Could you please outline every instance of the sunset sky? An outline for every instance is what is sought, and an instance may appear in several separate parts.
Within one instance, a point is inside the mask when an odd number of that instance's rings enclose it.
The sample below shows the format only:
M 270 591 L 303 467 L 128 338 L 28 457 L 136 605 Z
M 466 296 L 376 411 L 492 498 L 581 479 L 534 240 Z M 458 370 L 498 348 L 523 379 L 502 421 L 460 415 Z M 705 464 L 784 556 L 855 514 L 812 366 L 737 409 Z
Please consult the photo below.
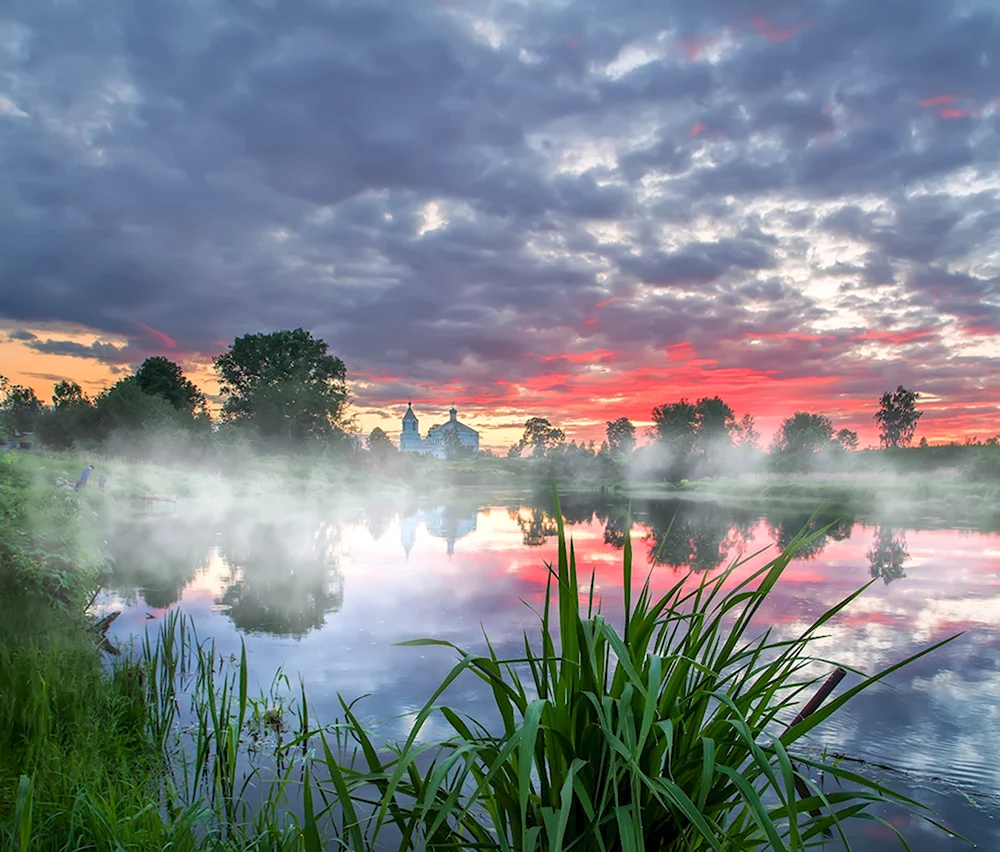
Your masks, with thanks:
M 216 392 L 209 361 L 238 334 L 304 326 L 323 339 L 347 364 L 359 426 L 397 432 L 409 396 L 426 430 L 453 402 L 492 448 L 511 444 L 528 416 L 545 416 L 577 438 L 600 437 L 606 420 L 626 415 L 643 424 L 656 404 L 718 393 L 740 414 L 752 412 L 765 435 L 794 410 L 822 411 L 871 442 L 877 396 L 901 383 L 920 392 L 925 413 L 917 434 L 930 440 L 1000 433 L 1000 10 L 994 0 L 661 0 L 521 0 L 142 0 L 9 0 L 0 16 L 0 372 L 49 399 L 53 382 L 71 377 L 93 393 L 156 353 L 178 360 L 209 395 Z

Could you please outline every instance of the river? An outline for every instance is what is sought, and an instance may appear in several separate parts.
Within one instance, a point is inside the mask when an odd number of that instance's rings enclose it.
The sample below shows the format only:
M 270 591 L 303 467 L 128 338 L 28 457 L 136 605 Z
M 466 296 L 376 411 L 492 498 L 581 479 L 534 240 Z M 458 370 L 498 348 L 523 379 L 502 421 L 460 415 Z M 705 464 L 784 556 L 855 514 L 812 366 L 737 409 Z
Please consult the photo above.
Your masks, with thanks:
M 337 693 L 350 700 L 363 694 L 362 715 L 407 734 L 406 713 L 420 707 L 456 660 L 446 648 L 394 647 L 394 642 L 423 637 L 449 640 L 464 648 L 483 649 L 483 630 L 501 653 L 516 653 L 522 630 L 538 624 L 529 607 L 544 596 L 547 562 L 556 559 L 555 522 L 548 506 L 485 494 L 459 497 L 446 504 L 331 512 L 327 517 L 270 512 L 209 523 L 173 516 L 136 519 L 108 538 L 116 563 L 114 578 L 97 603 L 103 610 L 123 609 L 111 632 L 119 644 L 155 625 L 165 611 L 179 606 L 227 656 L 245 642 L 253 678 L 266 685 L 278 669 L 304 681 L 313 715 L 326 722 L 338 715 Z M 989 850 L 1000 846 L 1000 535 L 969 529 L 940 528 L 930 519 L 891 529 L 874 519 L 818 517 L 812 526 L 834 525 L 791 563 L 757 621 L 790 636 L 837 601 L 874 579 L 873 585 L 824 631 L 822 655 L 871 673 L 956 633 L 961 637 L 856 698 L 813 732 L 812 743 L 861 761 L 855 767 L 933 806 L 938 820 Z M 653 591 L 665 591 L 687 571 L 715 571 L 743 553 L 754 567 L 773 557 L 811 518 L 806 512 L 736 510 L 709 503 L 660 502 L 636 503 L 632 512 L 636 574 L 650 572 Z M 563 503 L 583 575 L 593 571 L 599 596 L 611 621 L 622 615 L 622 553 L 627 509 L 615 502 L 578 497 Z M 883 812 L 917 851 L 963 846 L 927 824 L 900 811 Z M 449 693 L 452 705 L 488 720 L 489 697 L 471 680 Z M 857 829 L 856 850 L 891 849 L 889 829 L 872 822 Z

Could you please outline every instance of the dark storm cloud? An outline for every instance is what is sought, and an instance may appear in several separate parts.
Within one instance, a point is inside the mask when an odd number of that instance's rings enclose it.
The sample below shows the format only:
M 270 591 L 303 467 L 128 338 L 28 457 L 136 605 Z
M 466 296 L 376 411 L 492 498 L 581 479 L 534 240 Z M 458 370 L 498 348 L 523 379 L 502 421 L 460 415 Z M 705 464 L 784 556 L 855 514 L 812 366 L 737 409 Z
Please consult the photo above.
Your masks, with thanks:
M 323 335 L 358 375 L 399 375 L 402 383 L 492 382 L 540 373 L 538 356 L 560 355 L 584 340 L 634 360 L 684 339 L 732 360 L 748 334 L 804 333 L 846 306 L 874 325 L 913 324 L 912 311 L 980 334 L 994 325 L 1000 215 L 997 210 L 1000 38 L 997 9 L 942 0 L 842 0 L 789 4 L 783 0 L 678 0 L 672 4 L 359 2 L 288 0 L 280 3 L 176 2 L 61 4 L 14 0 L 0 29 L 0 314 L 19 326 L 58 320 L 129 338 L 128 354 L 112 345 L 13 337 L 34 349 L 124 365 L 170 337 L 180 353 L 209 355 L 238 333 L 304 325 Z M 804 360 L 829 373 L 853 367 L 849 334 Z M 839 279 L 839 296 L 819 300 L 785 264 L 806 264 L 818 277 Z M 781 375 L 794 369 L 769 349 L 755 358 Z M 861 298 L 891 284 L 893 302 Z

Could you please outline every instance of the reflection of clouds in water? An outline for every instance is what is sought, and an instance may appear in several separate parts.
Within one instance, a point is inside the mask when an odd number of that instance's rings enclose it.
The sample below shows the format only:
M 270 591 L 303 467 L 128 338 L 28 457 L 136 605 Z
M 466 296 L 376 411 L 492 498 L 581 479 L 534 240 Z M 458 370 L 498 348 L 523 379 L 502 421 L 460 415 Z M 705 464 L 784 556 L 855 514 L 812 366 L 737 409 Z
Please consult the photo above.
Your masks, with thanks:
M 372 527 L 362 516 L 345 523 L 304 518 L 294 525 L 245 522 L 214 536 L 190 565 L 190 578 L 181 598 L 184 609 L 195 617 L 201 637 L 213 636 L 225 654 L 238 650 L 239 635 L 230 620 L 208 608 L 235 588 L 252 591 L 270 616 L 307 619 L 300 639 L 245 635 L 253 674 L 266 684 L 279 666 L 305 680 L 312 710 L 327 721 L 339 713 L 338 692 L 348 700 L 372 692 L 358 707 L 362 716 L 384 720 L 386 736 L 403 736 L 408 723 L 399 714 L 424 702 L 456 661 L 448 648 L 393 648 L 392 643 L 423 637 L 446 639 L 466 648 L 483 649 L 483 629 L 502 654 L 521 655 L 521 628 L 535 629 L 536 619 L 521 601 L 537 604 L 546 586 L 545 562 L 556 559 L 556 541 L 546 534 L 530 549 L 525 546 L 525 527 L 545 526 L 544 510 L 471 512 L 468 508 L 395 514 Z M 906 531 L 906 575 L 888 585 L 879 581 L 825 628 L 816 652 L 871 673 L 959 630 L 969 631 L 961 639 L 894 676 L 888 685 L 861 696 L 814 731 L 813 741 L 852 755 L 945 777 L 970 789 L 1000 788 L 1000 537 L 936 530 Z M 838 527 L 807 560 L 794 561 L 756 619 L 786 638 L 802 631 L 811 619 L 871 579 L 870 549 L 877 529 L 855 523 Z M 730 524 L 717 508 L 687 512 L 685 534 L 675 554 L 703 554 L 705 571 L 733 557 L 728 551 L 770 549 L 736 574 L 734 581 L 775 555 L 775 529 L 784 537 L 792 525 L 743 513 Z M 600 506 L 590 515 L 578 505 L 576 523 L 568 529 L 576 544 L 582 578 L 594 571 L 606 614 L 614 623 L 621 619 L 619 535 L 606 536 L 608 522 L 622 515 Z M 463 677 L 444 696 L 452 705 L 488 721 L 492 701 L 471 677 Z M 676 513 L 668 506 L 635 507 L 633 537 L 637 541 L 650 530 L 660 535 Z M 651 569 L 653 591 L 663 592 L 682 574 L 665 564 Z M 117 633 L 144 629 L 142 606 L 126 612 L 113 628 Z M 636 547 L 635 582 L 642 583 L 648 570 L 643 549 Z M 280 594 L 300 598 L 280 607 Z M 273 631 L 296 634 L 286 623 Z

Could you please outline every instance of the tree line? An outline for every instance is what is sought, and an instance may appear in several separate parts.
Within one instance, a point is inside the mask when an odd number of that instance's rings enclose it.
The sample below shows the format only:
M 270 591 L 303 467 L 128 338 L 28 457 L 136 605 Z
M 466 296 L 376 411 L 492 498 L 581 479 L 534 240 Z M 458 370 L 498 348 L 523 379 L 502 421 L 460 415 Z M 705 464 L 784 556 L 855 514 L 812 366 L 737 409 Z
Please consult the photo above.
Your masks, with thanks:
M 638 447 L 636 426 L 625 416 L 606 422 L 605 439 L 598 448 L 592 440 L 587 444 L 567 443 L 565 433 L 545 418 L 533 417 L 526 422 L 523 435 L 507 452 L 509 458 L 529 457 L 557 462 L 568 458 L 618 461 L 634 460 L 656 477 L 669 480 L 716 475 L 741 468 L 745 460 L 765 454 L 752 414 L 745 414 L 738 420 L 734 411 L 720 396 L 701 398 L 693 402 L 684 399 L 655 406 L 651 413 L 652 425 L 646 446 Z M 836 430 L 831 418 L 823 414 L 799 411 L 784 420 L 766 452 L 771 468 L 781 471 L 802 471 L 833 462 L 843 453 L 859 450 L 858 432 L 844 427 Z M 878 426 L 881 446 L 886 449 L 911 446 L 921 412 L 916 409 L 919 393 L 900 387 L 881 396 L 874 418 Z
M 148 357 L 137 370 L 90 398 L 76 382 L 64 380 L 55 384 L 50 406 L 38 399 L 32 389 L 13 384 L 0 376 L 0 427 L 8 440 L 16 434 L 31 433 L 40 443 L 56 449 L 113 447 L 117 451 L 150 455 L 151 443 L 176 453 L 206 444 L 218 435 L 232 443 L 253 442 L 285 449 L 318 444 L 334 446 L 348 440 L 346 367 L 342 359 L 328 352 L 328 344 L 300 328 L 266 333 L 248 334 L 235 339 L 212 363 L 219 381 L 221 406 L 217 423 L 210 416 L 205 395 L 185 376 L 180 365 L 163 356 Z
M 184 374 L 180 365 L 162 356 L 149 357 L 132 373 L 90 398 L 77 383 L 65 380 L 55 384 L 50 405 L 40 401 L 32 389 L 0 379 L 0 430 L 7 441 L 17 433 L 31 433 L 42 444 L 56 449 L 109 447 L 149 457 L 151 443 L 166 452 L 180 452 L 215 442 L 230 446 L 251 442 L 283 451 L 304 447 L 351 447 L 346 366 L 340 358 L 329 352 L 327 343 L 301 328 L 238 336 L 212 363 L 219 382 L 219 418 L 213 422 L 205 396 Z M 584 471 L 598 477 L 613 475 L 614 467 L 627 460 L 641 461 L 657 477 L 671 480 L 723 473 L 747 457 L 763 454 L 753 416 L 738 416 L 720 396 L 666 402 L 652 409 L 647 443 L 639 448 L 636 426 L 625 416 L 607 422 L 603 443 L 567 441 L 564 431 L 542 416 L 527 419 L 522 437 L 507 451 L 508 458 L 546 459 L 557 476 Z M 800 470 L 815 467 L 818 461 L 859 449 L 857 433 L 844 427 L 837 430 L 827 415 L 800 411 L 783 421 L 767 453 L 775 470 Z M 910 446 L 921 414 L 915 407 L 920 394 L 900 387 L 881 396 L 875 418 L 882 448 Z M 395 445 L 382 429 L 375 428 L 366 440 L 373 458 L 394 454 Z M 448 458 L 460 459 L 470 452 L 456 442 L 445 450 Z

